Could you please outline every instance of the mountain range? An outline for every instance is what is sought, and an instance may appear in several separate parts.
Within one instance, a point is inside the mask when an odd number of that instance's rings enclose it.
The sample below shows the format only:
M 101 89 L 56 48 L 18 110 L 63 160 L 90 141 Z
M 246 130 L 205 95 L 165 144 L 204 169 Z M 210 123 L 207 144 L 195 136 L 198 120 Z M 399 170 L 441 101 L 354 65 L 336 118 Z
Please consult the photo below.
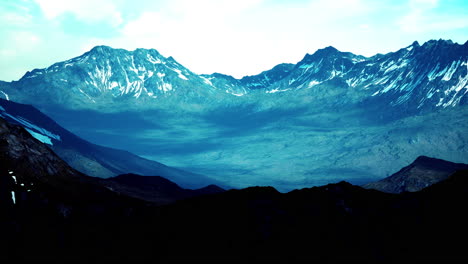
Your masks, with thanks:
M 468 42 L 461 45 L 448 40 L 431 40 L 421 45 L 417 42 L 394 52 L 366 57 L 328 47 L 307 55 L 296 64 L 281 64 L 259 74 L 238 79 L 219 73 L 197 75 L 170 57 L 165 57 L 153 49 L 138 49 L 131 51 L 98 46 L 78 57 L 28 72 L 18 81 L 0 83 L 0 95 L 12 101 L 33 105 L 66 129 L 90 142 L 112 148 L 122 149 L 182 170 L 208 176 L 228 186 L 240 188 L 255 185 L 272 185 L 283 191 L 344 180 L 357 184 L 362 184 L 389 176 L 421 155 L 462 163 L 468 163 L 468 128 L 466 122 L 468 79 Z
M 306 55 L 298 64 L 281 64 L 259 74 L 238 79 L 223 74 L 197 75 L 186 68 L 171 57 L 166 58 L 154 49 L 138 49 L 130 51 L 102 46 L 98 46 L 78 57 L 54 64 L 45 69 L 36 69 L 25 74 L 20 80 L 10 83 L 11 88 L 1 89 L 5 96 L 9 96 L 14 101 L 31 103 L 30 98 L 36 97 L 35 105 L 55 104 L 75 109 L 92 109 L 111 102 L 116 103 L 121 107 L 128 107 L 123 103 L 131 99 L 140 99 L 134 102 L 161 103 L 157 98 L 177 97 L 177 100 L 216 99 L 222 98 L 223 93 L 239 96 L 245 95 L 259 90 L 264 93 L 273 93 L 290 90 L 307 89 L 317 86 L 340 86 L 344 93 L 352 100 L 384 101 L 388 107 L 402 105 L 413 111 L 420 109 L 454 106 L 466 103 L 468 43 L 461 45 L 445 40 L 431 40 L 420 46 L 417 41 L 405 48 L 384 55 L 378 54 L 369 58 L 347 52 L 341 52 L 331 46 Z M 354 94 L 359 97 L 355 98 L 348 96 Z

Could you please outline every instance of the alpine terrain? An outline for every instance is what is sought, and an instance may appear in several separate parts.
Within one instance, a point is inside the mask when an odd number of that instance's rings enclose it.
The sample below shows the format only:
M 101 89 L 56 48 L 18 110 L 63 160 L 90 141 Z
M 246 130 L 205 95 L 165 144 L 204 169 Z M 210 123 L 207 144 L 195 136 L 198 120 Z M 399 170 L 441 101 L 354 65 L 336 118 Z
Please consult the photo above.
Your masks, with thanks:
M 0 83 L 0 96 L 19 103 L 30 104 L 47 114 L 61 125 L 84 139 L 109 147 L 123 149 L 170 166 L 208 176 L 230 186 L 272 185 L 283 191 L 344 180 L 359 184 L 384 178 L 422 155 L 460 163 L 468 163 L 468 125 L 466 121 L 468 90 L 468 42 L 461 45 L 448 40 L 431 40 L 421 45 L 417 42 L 394 52 L 366 57 L 328 47 L 307 55 L 296 64 L 281 64 L 259 74 L 238 79 L 219 73 L 197 75 L 170 57 L 165 57 L 155 50 L 139 49 L 132 51 L 99 46 L 76 58 L 56 63 L 45 69 L 33 69 L 17 81 Z

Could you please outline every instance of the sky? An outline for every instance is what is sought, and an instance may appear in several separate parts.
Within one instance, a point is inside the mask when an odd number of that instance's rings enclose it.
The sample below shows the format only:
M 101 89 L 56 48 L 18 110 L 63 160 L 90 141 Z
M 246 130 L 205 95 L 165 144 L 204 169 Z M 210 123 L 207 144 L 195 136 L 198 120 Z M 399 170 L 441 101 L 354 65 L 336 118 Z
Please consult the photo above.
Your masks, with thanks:
M 154 48 L 167 57 L 172 56 L 180 63 L 197 74 L 218 72 L 231 75 L 237 78 L 260 73 L 280 63 L 297 63 L 307 54 L 328 46 L 366 56 L 395 51 L 409 45 L 416 40 L 422 43 L 431 39 L 449 39 L 460 44 L 468 41 L 468 1 L 463 0 L 248 0 L 54 0 L 0 0 L 0 80 L 7 81 L 17 80 L 30 70 L 47 67 L 56 62 L 63 61 L 80 55 L 97 45 L 103 45 L 130 50 L 138 48 Z

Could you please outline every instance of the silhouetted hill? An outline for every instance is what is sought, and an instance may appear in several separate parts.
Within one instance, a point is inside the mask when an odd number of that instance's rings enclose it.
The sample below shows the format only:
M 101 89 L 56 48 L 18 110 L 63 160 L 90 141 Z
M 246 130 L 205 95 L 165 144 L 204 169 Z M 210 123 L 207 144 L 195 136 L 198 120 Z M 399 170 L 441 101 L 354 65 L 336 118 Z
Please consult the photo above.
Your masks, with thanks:
M 414 192 L 446 179 L 457 170 L 464 170 L 468 169 L 468 164 L 455 163 L 439 159 L 423 156 L 419 156 L 414 162 L 398 171 L 398 172 L 386 178 L 379 181 L 363 185 L 364 188 L 374 189 L 391 193 L 400 193 L 405 191 Z
M 184 261 L 242 261 L 281 261 L 287 263 L 293 261 L 431 261 L 468 260 L 468 254 L 462 239 L 468 235 L 466 207 L 468 200 L 468 170 L 458 171 L 446 179 L 418 192 L 391 194 L 367 189 L 344 182 L 282 193 L 271 187 L 253 187 L 184 199 L 165 206 L 156 206 L 150 202 L 132 198 L 102 185 L 103 180 L 86 176 L 73 169 L 55 155 L 46 145 L 35 139 L 21 127 L 12 125 L 0 119 L 0 231 L 0 259 L 7 262 L 28 260 L 35 261 L 132 261 L 145 260 L 157 262 Z M 154 190 L 176 193 L 180 190 L 178 186 L 162 178 L 148 178 L 132 175 L 124 175 L 108 181 L 127 186 L 143 188 L 142 192 Z
M 191 190 L 182 188 L 175 183 L 168 180 L 162 177 L 156 176 L 144 176 L 133 174 L 126 174 L 107 179 L 101 181 L 103 185 L 115 192 L 147 201 L 153 202 L 160 205 L 174 202 L 183 199 L 200 195 L 219 193 L 225 190 L 215 185 L 210 185 L 200 189 Z

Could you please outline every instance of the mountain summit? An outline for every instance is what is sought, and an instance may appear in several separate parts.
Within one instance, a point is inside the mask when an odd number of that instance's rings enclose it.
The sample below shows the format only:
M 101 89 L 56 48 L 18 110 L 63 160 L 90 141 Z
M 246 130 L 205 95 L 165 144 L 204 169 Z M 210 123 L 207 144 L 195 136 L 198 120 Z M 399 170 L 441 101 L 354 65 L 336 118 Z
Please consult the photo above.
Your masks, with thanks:
M 392 175 L 382 180 L 364 185 L 363 187 L 370 189 L 375 189 L 381 191 L 390 193 L 413 192 L 422 190 L 422 189 L 431 185 L 442 181 L 446 179 L 455 172 L 459 170 L 468 170 L 468 164 L 455 163 L 439 159 L 423 156 L 419 156 L 414 162 Z
M 19 80 L 8 85 L 3 85 L 2 92 L 8 95 L 12 100 L 39 105 L 51 103 L 77 109 L 88 109 L 104 103 L 113 103 L 121 107 L 128 107 L 127 101 L 140 104 L 157 104 L 176 96 L 178 101 L 185 100 L 218 101 L 228 95 L 242 96 L 260 90 L 266 93 L 273 93 L 301 89 L 309 89 L 316 86 L 339 87 L 346 90 L 348 94 L 357 93 L 355 100 L 384 103 L 390 106 L 403 106 L 413 111 L 466 104 L 466 94 L 468 86 L 468 44 L 460 45 L 448 40 L 431 40 L 420 46 L 418 42 L 394 52 L 382 55 L 378 54 L 368 58 L 347 52 L 342 52 L 331 46 L 306 55 L 298 64 L 281 64 L 257 75 L 236 79 L 228 75 L 215 74 L 209 75 L 197 75 L 186 68 L 171 57 L 166 58 L 154 49 L 138 49 L 130 51 L 102 46 L 95 47 L 81 56 L 62 62 L 56 63 L 45 69 L 36 69 L 27 73 Z

